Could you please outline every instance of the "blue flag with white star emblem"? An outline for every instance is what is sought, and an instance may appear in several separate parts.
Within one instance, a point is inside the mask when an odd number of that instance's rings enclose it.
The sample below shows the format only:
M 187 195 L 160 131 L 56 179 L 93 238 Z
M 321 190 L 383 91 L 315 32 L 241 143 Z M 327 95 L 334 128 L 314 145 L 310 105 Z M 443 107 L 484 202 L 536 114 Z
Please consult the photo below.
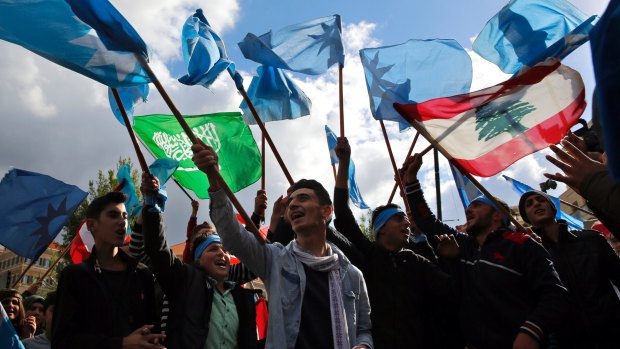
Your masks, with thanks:
M 75 186 L 66 184 L 49 176 L 33 172 L 17 169 L 11 169 L 0 182 L 0 243 L 18 255 L 32 259 L 37 259 L 47 248 L 64 226 L 80 203 L 86 198 L 87 193 Z
M 47 59 L 111 87 L 124 87 L 148 83 L 150 80 L 133 53 L 146 56 L 146 46 L 131 26 L 108 1 L 74 1 L 56 0 L 38 1 L 0 0 L 0 39 L 19 45 Z M 83 21 L 92 23 L 97 32 L 88 24 Z
M 311 102 L 304 92 L 287 76 L 283 70 L 277 68 L 266 66 L 260 66 L 257 70 L 257 76 L 253 77 L 247 93 L 263 122 L 267 122 L 299 118 L 310 114 Z M 242 110 L 244 119 L 248 125 L 255 125 L 256 121 L 252 115 L 248 105 L 244 99 L 239 107 Z
M 228 58 L 224 43 L 220 37 L 211 27 L 202 10 L 198 9 L 195 13 L 187 19 L 183 27 L 182 34 L 182 48 L 184 60 L 188 70 L 188 74 L 177 80 L 186 85 L 201 85 L 207 88 L 212 84 L 221 73 L 227 70 L 233 72 L 235 81 L 238 79 L 242 80 L 240 75 L 235 71 L 233 62 Z
M 341 37 L 342 26 L 340 15 L 333 15 L 286 27 L 275 32 L 271 31 L 260 36 L 250 33 L 238 44 L 245 58 L 269 66 L 311 75 L 317 75 L 326 72 L 329 67 L 337 63 L 344 66 L 344 50 Z
M 361 59 L 364 70 L 372 115 L 377 120 L 395 121 L 401 123 L 401 130 L 410 126 L 393 107 L 393 103 L 420 103 L 434 98 L 450 96 L 470 92 L 472 77 L 472 65 L 471 58 L 457 41 L 449 39 L 437 39 L 435 40 L 410 40 L 402 44 L 376 48 L 368 48 L 360 50 Z

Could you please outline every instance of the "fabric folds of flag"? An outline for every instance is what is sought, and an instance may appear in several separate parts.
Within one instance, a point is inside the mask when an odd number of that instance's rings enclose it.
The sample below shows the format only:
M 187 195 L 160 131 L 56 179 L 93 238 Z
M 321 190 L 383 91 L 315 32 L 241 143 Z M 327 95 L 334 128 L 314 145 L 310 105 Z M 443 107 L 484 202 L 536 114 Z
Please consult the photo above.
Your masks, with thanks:
M 2 304 L 0 304 L 0 314 L 1 318 L 0 323 L 0 348 L 7 349 L 25 349 L 25 348 L 19 337 L 8 316 Z
M 167 200 L 167 195 L 166 184 L 172 176 L 179 166 L 179 162 L 175 160 L 167 158 L 163 158 L 159 159 L 156 159 L 149 167 L 150 172 L 159 179 L 160 187 L 158 194 L 158 205 L 162 213 L 165 209 L 165 204 Z
M 588 19 L 586 15 L 566 0 L 512 0 L 488 21 L 473 43 L 472 47 L 474 51 L 487 60 L 497 65 L 503 72 L 511 74 L 517 72 L 525 65 L 532 66 L 537 63 L 536 60 L 544 60 L 551 55 L 540 57 L 550 46 L 559 41 L 563 41 L 566 35 Z
M 478 197 L 484 194 L 466 177 L 452 164 L 450 164 L 450 168 L 454 178 L 455 184 L 464 208 L 466 209 L 473 200 Z
M 108 1 L 97 1 L 95 6 L 97 13 L 88 11 L 89 5 L 78 1 L 53 0 L 37 1 L 0 0 L 0 39 L 8 41 L 21 46 L 47 59 L 111 87 L 124 87 L 144 84 L 151 81 L 133 53 L 146 47 L 142 41 L 131 46 L 127 41 L 131 38 L 139 38 L 133 29 Z M 98 34 L 84 20 L 89 20 L 99 13 L 106 13 L 107 20 L 98 23 Z M 109 36 L 104 34 L 105 23 L 112 19 L 118 26 L 107 28 Z M 125 44 L 113 45 L 112 41 L 115 36 L 122 37 Z M 133 51 L 115 50 L 120 47 L 132 47 Z M 122 30 L 132 30 L 132 34 L 115 33 Z M 140 54 L 146 55 L 146 50 Z M 90 6 L 95 2 L 89 1 Z
M 71 245 L 69 253 L 72 261 L 74 264 L 78 264 L 85 260 L 89 257 L 91 252 L 94 245 L 94 239 L 91 233 L 87 228 L 86 219 L 84 219 L 80 224 L 77 230 L 76 235 Z
M 344 49 L 341 36 L 342 28 L 340 15 L 333 15 L 286 27 L 274 32 L 270 31 L 259 36 L 250 33 L 238 44 L 245 58 L 265 65 L 311 75 L 318 75 L 323 73 L 334 64 L 344 65 Z
M 597 85 L 595 95 L 597 101 L 598 113 L 602 126 L 604 136 L 605 150 L 609 171 L 616 183 L 620 183 L 620 139 L 617 132 L 620 128 L 620 99 L 617 94 L 620 89 L 620 45 L 618 39 L 620 32 L 620 2 L 612 0 L 591 34 L 591 47 L 594 70 Z
M 586 107 L 584 84 L 578 72 L 551 59 L 530 69 L 523 74 L 495 86 L 478 91 L 446 98 L 440 98 L 417 104 L 395 104 L 395 108 L 420 131 L 428 137 L 436 141 L 462 169 L 472 174 L 485 177 L 494 175 L 523 157 L 560 141 L 566 133 L 576 122 Z
M 375 48 L 366 48 L 359 51 L 365 75 L 372 115 L 376 120 L 395 121 L 402 124 L 401 129 L 410 127 L 393 107 L 393 103 L 419 103 L 435 98 L 450 96 L 470 92 L 472 77 L 472 62 L 470 57 L 460 44 L 454 40 L 435 39 L 437 40 L 410 40 L 402 44 Z
M 239 112 L 225 112 L 213 114 L 190 116 L 184 117 L 195 135 L 207 144 L 213 147 L 218 154 L 222 176 L 234 193 L 256 182 L 261 177 L 261 156 L 250 129 L 244 122 Z M 193 191 L 200 199 L 208 199 L 208 181 L 206 175 L 196 167 L 192 160 L 191 142 L 176 120 L 173 115 L 149 115 L 134 118 L 134 131 L 156 158 L 168 158 L 179 161 L 179 167 L 172 176 L 184 187 Z
M 74 211 L 88 194 L 75 186 L 66 184 L 49 176 L 33 172 L 17 169 L 11 169 L 0 182 L 0 243 L 18 255 L 32 259 L 37 259 L 47 248 L 61 230 Z
M 125 201 L 125 205 L 130 221 L 131 221 L 141 213 L 142 208 L 142 204 L 138 198 L 135 186 L 133 181 L 131 177 L 131 168 L 129 164 L 125 164 L 118 169 L 117 173 L 117 177 L 120 189 L 117 191 L 123 192 L 127 196 L 127 200 Z
M 119 88 L 117 90 L 123 106 L 131 124 L 133 122 L 134 106 L 140 102 L 146 103 L 149 93 L 149 84 L 144 84 L 135 86 Z M 111 88 L 108 88 L 108 97 L 111 110 L 119 122 L 125 127 L 125 123 L 122 114 L 114 96 Z
M 310 114 L 311 102 L 304 92 L 280 69 L 268 66 L 260 66 L 257 70 L 257 76 L 253 77 L 248 91 L 248 95 L 263 122 L 268 122 L 289 119 L 295 119 Z M 252 125 L 257 124 L 246 102 L 244 100 L 240 106 L 245 120 L 247 124 Z
M 566 213 L 561 210 L 561 202 L 559 198 L 549 195 L 554 204 L 556 208 L 556 219 L 560 219 L 566 221 L 569 226 L 574 229 L 583 229 L 584 227 L 583 221 Z M 534 190 L 533 188 L 525 184 L 507 176 L 503 175 L 504 179 L 511 183 L 513 190 L 521 195 L 528 191 Z
M 184 61 L 187 67 L 188 74 L 180 78 L 179 82 L 186 85 L 201 85 L 207 88 L 212 84 L 220 74 L 228 69 L 234 70 L 234 65 L 228 58 L 224 43 L 218 34 L 212 29 L 203 13 L 202 9 L 198 9 L 195 14 L 189 17 L 184 24 L 182 32 L 182 49 Z
M 355 175 L 355 167 L 354 163 L 352 159 L 350 159 L 349 166 L 349 196 L 354 205 L 361 209 L 368 209 L 370 208 L 364 201 L 362 197 L 361 192 L 356 182 Z M 338 164 L 339 160 L 335 153 L 335 149 L 337 142 L 337 138 L 334 132 L 325 124 L 325 129 L 329 152 L 332 165 Z

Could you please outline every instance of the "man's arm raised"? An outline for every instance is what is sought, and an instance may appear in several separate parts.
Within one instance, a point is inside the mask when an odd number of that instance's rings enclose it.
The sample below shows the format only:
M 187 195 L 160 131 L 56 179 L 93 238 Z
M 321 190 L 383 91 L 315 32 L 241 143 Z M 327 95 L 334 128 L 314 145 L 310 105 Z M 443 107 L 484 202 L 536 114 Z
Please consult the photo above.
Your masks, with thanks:
M 261 245 L 251 233 L 247 231 L 238 221 L 234 213 L 232 205 L 221 188 L 216 176 L 214 176 L 214 171 L 219 171 L 217 155 L 213 148 L 201 142 L 201 144 L 195 144 L 191 147 L 194 154 L 192 159 L 198 168 L 202 171 L 206 173 L 210 184 L 209 192 L 210 196 L 210 216 L 222 240 L 224 247 L 241 260 L 254 273 L 261 278 L 265 277 L 269 245 Z

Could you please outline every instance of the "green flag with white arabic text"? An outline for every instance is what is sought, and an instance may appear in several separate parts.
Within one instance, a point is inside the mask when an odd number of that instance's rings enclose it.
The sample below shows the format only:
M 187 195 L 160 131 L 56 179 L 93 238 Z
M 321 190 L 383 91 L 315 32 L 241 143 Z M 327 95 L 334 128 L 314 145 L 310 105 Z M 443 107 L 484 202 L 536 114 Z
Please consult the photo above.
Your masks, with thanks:
M 232 191 L 236 192 L 256 182 L 261 177 L 261 155 L 249 128 L 244 122 L 240 112 L 224 112 L 219 113 L 184 117 L 194 134 L 204 142 L 214 148 L 219 157 L 220 173 Z M 192 160 L 191 142 L 173 115 L 167 115 L 155 114 L 135 117 L 133 130 L 156 158 L 169 158 L 179 161 L 180 165 L 173 175 L 176 180 L 184 187 L 191 190 L 201 199 L 207 199 L 209 183 L 206 175 L 196 167 Z

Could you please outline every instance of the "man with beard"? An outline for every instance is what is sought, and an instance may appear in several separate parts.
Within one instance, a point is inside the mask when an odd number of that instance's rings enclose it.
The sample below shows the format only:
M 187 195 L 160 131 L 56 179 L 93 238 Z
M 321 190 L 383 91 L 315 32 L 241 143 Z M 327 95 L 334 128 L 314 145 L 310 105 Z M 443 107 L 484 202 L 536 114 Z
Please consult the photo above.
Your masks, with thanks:
M 436 236 L 439 241 L 440 264 L 458 280 L 460 299 L 460 321 L 462 334 L 468 346 L 475 349 L 520 348 L 536 349 L 544 347 L 553 338 L 549 335 L 561 326 L 561 321 L 567 313 L 568 305 L 567 291 L 562 284 L 546 250 L 528 235 L 510 230 L 508 218 L 494 202 L 483 196 L 474 199 L 466 210 L 466 234 L 460 233 L 438 221 L 426 203 L 417 175 L 422 163 L 422 158 L 418 153 L 405 160 L 404 169 L 407 195 L 415 222 L 428 236 Z M 499 201 L 507 213 L 508 205 Z

